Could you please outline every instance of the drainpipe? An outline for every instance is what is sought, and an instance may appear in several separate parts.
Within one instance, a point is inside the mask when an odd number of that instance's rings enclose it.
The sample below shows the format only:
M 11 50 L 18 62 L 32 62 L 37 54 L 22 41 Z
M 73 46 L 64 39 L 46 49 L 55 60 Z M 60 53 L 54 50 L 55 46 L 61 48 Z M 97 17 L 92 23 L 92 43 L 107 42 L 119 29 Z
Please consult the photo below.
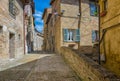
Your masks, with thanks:
M 79 0 L 79 14 L 78 25 L 78 29 L 80 29 L 80 24 L 81 26 L 80 22 L 81 24 L 80 20 L 81 22 L 81 0 Z M 80 48 L 80 40 L 78 43 L 78 52 Z
M 98 22 L 99 32 L 99 39 L 98 52 L 99 52 L 98 59 L 98 63 L 101 64 L 100 59 L 101 59 L 100 56 L 100 6 L 101 5 L 97 4 L 98 8 L 98 20 L 99 24 Z
M 24 56 L 26 52 L 26 46 L 25 43 L 26 45 L 25 40 L 26 40 L 25 33 L 25 17 L 24 8 L 24 4 L 23 7 L 23 30 L 24 42 Z
M 96 4 L 96 5 L 98 8 L 98 26 L 99 38 L 99 39 L 98 52 L 98 63 L 101 64 L 100 59 L 101 59 L 100 56 L 100 42 L 101 44 L 100 35 L 100 9 L 99 0 L 95 0 Z

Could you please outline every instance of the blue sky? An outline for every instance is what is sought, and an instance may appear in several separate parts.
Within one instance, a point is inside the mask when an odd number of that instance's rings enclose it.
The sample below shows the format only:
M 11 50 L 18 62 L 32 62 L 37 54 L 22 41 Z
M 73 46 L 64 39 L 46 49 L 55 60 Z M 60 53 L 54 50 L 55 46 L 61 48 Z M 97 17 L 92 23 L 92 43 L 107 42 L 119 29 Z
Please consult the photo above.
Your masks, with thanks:
M 49 2 L 50 4 L 50 0 L 34 0 L 35 4 L 35 14 L 33 15 L 35 18 L 35 28 L 40 32 L 44 31 L 43 30 L 43 20 L 41 19 L 45 8 L 46 8 L 50 7 Z

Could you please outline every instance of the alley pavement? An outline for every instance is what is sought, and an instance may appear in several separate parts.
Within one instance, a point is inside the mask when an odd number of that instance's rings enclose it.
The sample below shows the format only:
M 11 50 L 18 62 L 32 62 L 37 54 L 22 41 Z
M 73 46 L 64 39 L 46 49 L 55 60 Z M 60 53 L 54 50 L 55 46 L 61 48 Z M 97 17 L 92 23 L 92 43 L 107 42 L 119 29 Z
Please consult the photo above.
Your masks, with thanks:
M 28 54 L 23 57 L 17 60 L 15 60 L 9 63 L 5 64 L 4 63 L 4 67 L 2 66 L 0 66 L 1 70 L 0 73 L 0 81 L 81 81 L 79 77 L 76 74 L 68 65 L 63 59 L 60 55 L 56 54 Z M 1 69 L 3 68 L 4 68 L 6 69 Z

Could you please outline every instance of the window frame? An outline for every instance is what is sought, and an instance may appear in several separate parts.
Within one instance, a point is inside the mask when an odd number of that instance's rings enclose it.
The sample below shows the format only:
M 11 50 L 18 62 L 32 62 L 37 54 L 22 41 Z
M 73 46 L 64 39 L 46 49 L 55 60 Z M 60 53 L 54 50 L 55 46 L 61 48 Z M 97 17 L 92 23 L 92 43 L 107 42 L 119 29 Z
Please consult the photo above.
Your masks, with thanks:
M 80 29 L 72 29 L 64 28 L 63 31 L 63 41 L 66 42 L 80 42 Z M 70 39 L 70 32 L 72 32 L 72 36 Z M 79 39 L 77 38 L 79 35 Z M 69 33 L 69 38 L 68 36 Z M 78 31 L 79 31 L 79 32 L 78 33 Z M 71 39 L 72 38 L 72 41 Z
M 104 11 L 107 11 L 108 7 L 108 1 L 106 0 L 103 1 L 104 7 Z
M 98 7 L 95 2 L 91 2 L 89 3 L 90 9 L 90 16 L 98 16 Z M 94 14 L 92 8 L 93 6 L 95 10 L 94 9 Z
M 101 17 L 105 16 L 107 14 L 108 6 L 108 0 L 103 0 L 102 3 L 102 12 L 100 14 Z
M 9 0 L 9 12 L 10 16 L 11 16 L 15 19 L 16 18 L 15 9 L 15 0 Z
M 99 41 L 99 31 L 97 30 L 92 30 L 92 43 L 100 42 Z M 93 35 L 94 35 L 94 36 L 93 37 Z

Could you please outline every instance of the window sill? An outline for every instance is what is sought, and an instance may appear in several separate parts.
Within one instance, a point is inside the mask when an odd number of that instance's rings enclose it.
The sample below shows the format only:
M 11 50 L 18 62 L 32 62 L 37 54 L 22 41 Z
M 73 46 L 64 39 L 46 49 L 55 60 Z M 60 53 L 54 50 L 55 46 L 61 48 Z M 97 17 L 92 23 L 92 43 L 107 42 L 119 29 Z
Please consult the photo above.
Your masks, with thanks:
M 74 44 L 69 44 L 68 47 L 74 47 L 76 45 Z
M 100 13 L 100 17 L 102 17 L 106 15 L 107 13 L 107 11 L 105 10 Z
M 81 41 L 65 41 L 63 42 L 70 43 L 79 42 Z

